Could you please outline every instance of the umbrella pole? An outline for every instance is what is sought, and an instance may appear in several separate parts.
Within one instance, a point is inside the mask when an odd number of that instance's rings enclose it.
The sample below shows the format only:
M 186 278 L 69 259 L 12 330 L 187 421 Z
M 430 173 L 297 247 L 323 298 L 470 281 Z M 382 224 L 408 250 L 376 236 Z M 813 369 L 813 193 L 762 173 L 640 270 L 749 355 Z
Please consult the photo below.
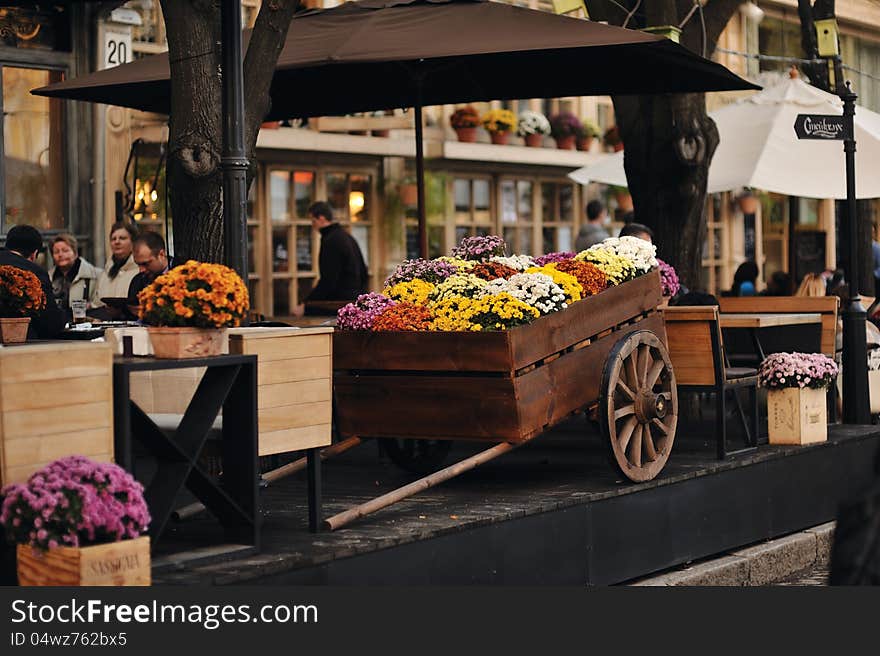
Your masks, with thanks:
M 249 165 L 244 144 L 244 90 L 242 62 L 241 0 L 222 0 L 221 7 L 222 61 L 223 149 L 221 161 L 223 196 L 223 219 L 225 264 L 236 271 L 243 281 L 247 281 L 247 250 L 246 213 L 247 191 L 246 175 Z
M 420 81 L 417 86 L 416 99 L 414 110 L 416 153 L 416 165 L 419 244 L 420 258 L 428 259 L 428 242 L 426 224 L 425 189 L 424 156 L 422 111 L 422 86 Z

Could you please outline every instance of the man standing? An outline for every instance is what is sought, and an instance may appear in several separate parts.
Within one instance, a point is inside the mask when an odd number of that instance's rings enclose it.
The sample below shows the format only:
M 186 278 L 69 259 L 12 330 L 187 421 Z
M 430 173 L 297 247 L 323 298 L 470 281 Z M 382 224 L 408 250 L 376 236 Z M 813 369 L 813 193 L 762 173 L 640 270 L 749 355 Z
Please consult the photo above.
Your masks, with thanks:
M 160 275 L 168 271 L 172 266 L 171 259 L 167 256 L 165 243 L 161 235 L 154 232 L 146 232 L 138 237 L 133 244 L 132 255 L 134 262 L 139 266 L 139 272 L 131 281 L 128 293 L 128 310 L 131 315 L 136 316 L 136 310 L 139 305 L 138 294 Z
M 317 308 L 308 308 L 309 303 L 317 301 L 352 301 L 368 290 L 368 272 L 363 256 L 355 239 L 339 224 L 334 222 L 332 207 L 326 202 L 316 202 L 309 209 L 313 229 L 318 230 L 322 236 L 319 257 L 319 281 L 301 305 L 296 306 L 293 311 L 295 316 L 300 317 L 304 314 L 322 314 Z
M 15 225 L 8 231 L 6 238 L 6 247 L 0 250 L 0 265 L 10 265 L 35 274 L 39 280 L 46 298 L 45 309 L 32 318 L 28 330 L 28 339 L 52 339 L 58 337 L 64 328 L 64 316 L 54 300 L 53 289 L 46 270 L 35 263 L 36 258 L 43 248 L 43 243 L 40 231 L 29 225 Z
M 606 209 L 599 200 L 593 200 L 586 205 L 587 222 L 581 227 L 575 243 L 576 250 L 579 252 L 601 242 L 610 236 L 604 226 L 607 215 Z

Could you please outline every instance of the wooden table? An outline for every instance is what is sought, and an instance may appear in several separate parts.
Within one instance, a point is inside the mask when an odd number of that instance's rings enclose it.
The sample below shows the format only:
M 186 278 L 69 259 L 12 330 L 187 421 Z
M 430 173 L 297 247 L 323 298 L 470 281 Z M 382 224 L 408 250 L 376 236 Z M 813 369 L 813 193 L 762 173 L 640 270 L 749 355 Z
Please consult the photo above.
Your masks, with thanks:
M 720 313 L 719 318 L 721 329 L 748 329 L 759 360 L 763 361 L 766 356 L 759 335 L 759 329 L 773 327 L 812 324 L 821 324 L 822 318 L 820 313 L 782 313 L 778 314 L 768 313 Z
M 231 539 L 258 547 L 260 523 L 258 484 L 257 427 L 257 355 L 221 355 L 211 357 L 174 360 L 115 356 L 113 360 L 114 434 L 116 462 L 132 472 L 132 439 L 137 439 L 157 459 L 158 471 L 146 488 L 145 496 L 152 518 L 150 526 L 151 548 L 155 547 L 172 514 L 179 491 L 185 486 L 219 519 Z M 174 435 L 168 437 L 130 397 L 130 376 L 133 372 L 187 368 L 205 367 L 206 371 Z M 222 407 L 223 412 L 222 441 L 222 481 L 217 481 L 202 469 L 199 459 L 213 423 Z

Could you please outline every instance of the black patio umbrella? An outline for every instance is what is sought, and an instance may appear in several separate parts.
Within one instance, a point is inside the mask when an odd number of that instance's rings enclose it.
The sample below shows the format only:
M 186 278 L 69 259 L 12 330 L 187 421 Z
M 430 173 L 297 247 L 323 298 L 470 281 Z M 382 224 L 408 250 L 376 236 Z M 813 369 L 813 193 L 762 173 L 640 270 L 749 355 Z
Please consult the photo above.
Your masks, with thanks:
M 580 95 L 666 93 L 758 89 L 717 63 L 706 60 L 663 37 L 487 0 L 359 0 L 332 9 L 304 11 L 293 18 L 285 45 L 277 63 L 271 90 L 271 109 L 265 120 L 341 114 L 397 107 L 415 107 L 420 244 L 423 257 L 428 249 L 425 223 L 421 108 L 425 105 L 521 98 L 543 98 Z M 170 114 L 170 76 L 167 53 L 33 90 L 38 95 L 103 103 Z

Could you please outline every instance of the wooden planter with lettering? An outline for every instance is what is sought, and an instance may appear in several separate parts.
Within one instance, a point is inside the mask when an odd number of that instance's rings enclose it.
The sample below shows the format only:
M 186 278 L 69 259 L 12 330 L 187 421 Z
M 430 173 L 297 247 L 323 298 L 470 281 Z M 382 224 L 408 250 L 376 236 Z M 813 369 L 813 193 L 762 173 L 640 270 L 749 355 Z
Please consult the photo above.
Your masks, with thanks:
M 796 388 L 785 388 L 783 389 L 769 389 L 767 399 L 769 444 L 800 445 L 827 441 L 826 389 Z
M 34 550 L 28 545 L 17 545 L 17 571 L 19 584 L 23 586 L 147 586 L 151 585 L 150 550 L 149 536 L 86 547 L 58 547 L 45 552 Z

